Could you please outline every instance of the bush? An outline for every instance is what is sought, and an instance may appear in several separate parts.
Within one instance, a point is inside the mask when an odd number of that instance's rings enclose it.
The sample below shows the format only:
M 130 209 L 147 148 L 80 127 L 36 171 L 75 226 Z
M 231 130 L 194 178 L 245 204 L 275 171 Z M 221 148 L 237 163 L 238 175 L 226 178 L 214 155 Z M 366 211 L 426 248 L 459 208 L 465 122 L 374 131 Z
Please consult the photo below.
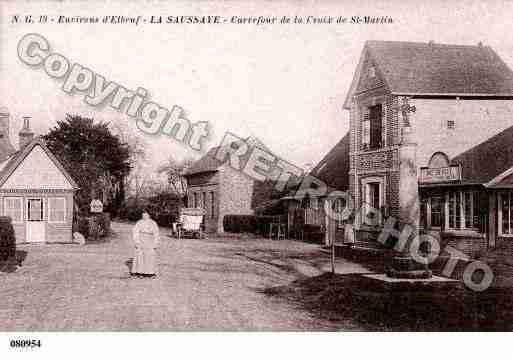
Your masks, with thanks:
M 106 212 L 102 213 L 94 214 L 90 216 L 76 216 L 75 220 L 73 224 L 73 232 L 80 232 L 85 238 L 90 239 L 94 239 L 108 236 L 110 233 L 110 214 Z
M 147 210 L 151 217 L 156 221 L 159 226 L 168 227 L 172 227 L 172 223 L 177 221 L 179 210 L 182 205 L 182 200 L 174 195 L 175 194 L 162 193 L 149 198 L 140 199 L 136 201 L 132 199 L 127 201 L 123 207 L 118 212 L 119 218 L 131 221 L 137 221 L 141 219 L 143 211 Z
M 72 232 L 77 232 L 81 233 L 86 239 L 89 235 L 89 226 L 87 217 L 83 216 L 81 216 L 77 214 L 74 218 Z
M 240 233 L 255 233 L 257 228 L 257 217 L 253 215 L 226 215 L 223 219 L 223 227 L 225 232 Z
M 172 227 L 172 223 L 177 221 L 177 216 L 173 214 L 169 213 L 165 213 L 153 215 L 150 212 L 150 216 L 156 221 L 159 226 L 166 227 Z
M 11 257 L 15 257 L 16 247 L 16 241 L 15 236 L 14 229 L 11 222 L 11 218 L 3 216 L 0 219 L 0 260 L 6 260 Z
M 143 211 L 143 206 L 131 205 L 125 205 L 119 210 L 118 214 L 121 219 L 123 219 L 131 221 L 136 221 L 140 219 L 141 219 Z

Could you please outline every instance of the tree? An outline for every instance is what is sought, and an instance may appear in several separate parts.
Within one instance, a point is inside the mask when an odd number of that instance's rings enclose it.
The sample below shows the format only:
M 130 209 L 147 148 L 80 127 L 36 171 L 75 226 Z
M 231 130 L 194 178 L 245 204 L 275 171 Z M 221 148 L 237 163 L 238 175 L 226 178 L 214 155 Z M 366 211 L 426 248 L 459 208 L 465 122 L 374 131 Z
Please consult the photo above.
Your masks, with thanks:
M 101 196 L 107 208 L 115 211 L 116 207 L 112 207 L 112 200 L 122 191 L 124 178 L 129 174 L 131 167 L 129 146 L 110 132 L 108 123 L 100 122 L 95 123 L 93 119 L 80 116 L 67 114 L 65 121 L 58 121 L 56 126 L 43 137 L 48 147 L 59 159 L 68 172 L 72 175 L 80 188 L 76 196 L 76 203 L 80 212 L 87 212 L 89 204 L 92 198 Z
M 116 135 L 120 140 L 120 141 L 128 146 L 129 156 L 129 161 L 131 169 L 129 173 L 120 184 L 120 190 L 117 197 L 114 201 L 119 208 L 125 201 L 127 192 L 131 195 L 134 195 L 136 200 L 137 201 L 150 176 L 145 165 L 147 144 L 142 136 L 130 128 L 126 122 L 122 121 L 116 121 L 112 127 Z
M 164 173 L 167 177 L 167 180 L 170 187 L 171 192 L 177 195 L 180 199 L 184 199 L 187 193 L 187 182 L 184 176 L 185 171 L 191 166 L 194 160 L 190 158 L 186 158 L 181 160 L 176 159 L 171 155 L 166 162 L 159 166 L 157 172 L 160 174 Z

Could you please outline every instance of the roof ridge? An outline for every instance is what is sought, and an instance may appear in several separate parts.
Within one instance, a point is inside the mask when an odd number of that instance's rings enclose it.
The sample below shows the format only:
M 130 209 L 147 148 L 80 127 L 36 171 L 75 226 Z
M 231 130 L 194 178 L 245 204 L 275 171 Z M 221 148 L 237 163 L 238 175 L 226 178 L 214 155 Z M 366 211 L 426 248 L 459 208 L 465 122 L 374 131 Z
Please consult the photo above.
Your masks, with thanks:
M 489 45 L 482 44 L 482 45 L 477 44 L 473 45 L 457 44 L 453 44 L 433 42 L 426 42 L 408 41 L 386 40 L 367 40 L 365 44 L 387 44 L 385 43 L 392 44 L 400 44 L 419 45 L 429 47 L 427 46 L 437 47 L 435 46 L 442 47 L 451 47 L 468 48 L 472 48 L 485 49 L 487 48 L 492 49 Z

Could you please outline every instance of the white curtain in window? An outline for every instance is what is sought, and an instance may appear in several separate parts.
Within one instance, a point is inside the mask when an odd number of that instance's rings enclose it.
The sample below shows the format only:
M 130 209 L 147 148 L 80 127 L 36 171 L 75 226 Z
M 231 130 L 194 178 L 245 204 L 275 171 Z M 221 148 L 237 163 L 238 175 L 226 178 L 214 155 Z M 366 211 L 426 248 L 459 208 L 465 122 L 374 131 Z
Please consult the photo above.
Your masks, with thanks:
M 22 208 L 23 198 L 19 197 L 6 197 L 5 199 L 5 203 L 4 214 L 12 219 L 13 222 L 21 222 L 22 220 Z
M 49 198 L 49 221 L 52 222 L 64 222 L 65 220 L 65 198 L 61 197 L 57 197 L 53 198 Z

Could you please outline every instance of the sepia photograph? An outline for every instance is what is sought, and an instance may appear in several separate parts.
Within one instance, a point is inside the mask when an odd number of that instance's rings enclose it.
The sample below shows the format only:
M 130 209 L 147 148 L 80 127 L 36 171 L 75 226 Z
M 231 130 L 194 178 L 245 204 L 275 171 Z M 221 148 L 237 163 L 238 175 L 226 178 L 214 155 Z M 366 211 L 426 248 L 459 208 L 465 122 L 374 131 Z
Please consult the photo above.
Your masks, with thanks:
M 347 355 L 408 356 L 401 343 L 412 333 L 421 334 L 410 351 L 437 341 L 475 354 L 486 347 L 472 344 L 474 335 L 493 332 L 504 346 L 513 327 L 513 40 L 513 1 L 449 1 L 242 1 L 0 0 L 0 349 L 9 357 L 21 352 L 46 353 L 50 348 L 96 350 L 107 355 L 134 355 L 140 348 L 178 342 L 175 356 L 300 356 L 336 355 L 338 346 L 348 347 Z

